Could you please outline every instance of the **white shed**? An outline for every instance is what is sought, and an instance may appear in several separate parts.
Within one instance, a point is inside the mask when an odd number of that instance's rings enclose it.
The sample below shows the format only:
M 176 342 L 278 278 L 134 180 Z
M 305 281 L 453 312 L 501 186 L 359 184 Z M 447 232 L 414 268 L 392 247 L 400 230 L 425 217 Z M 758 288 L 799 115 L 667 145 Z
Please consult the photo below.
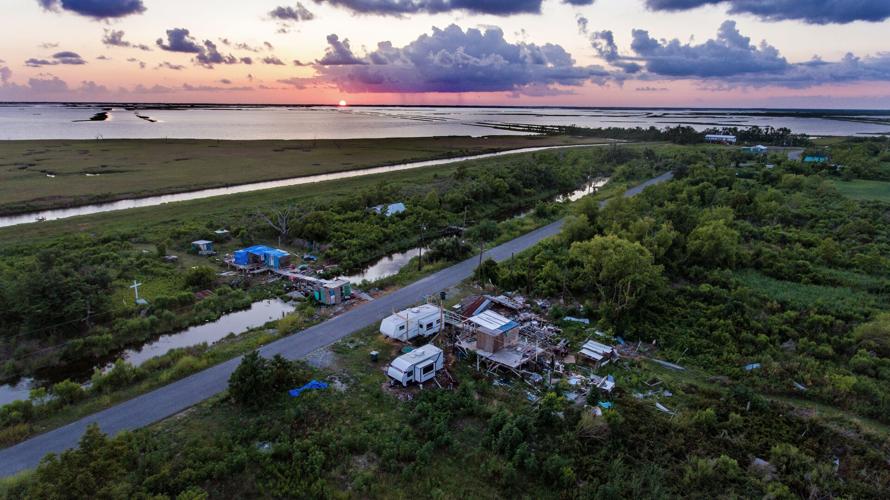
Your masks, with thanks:
M 410 383 L 422 383 L 434 378 L 437 372 L 444 367 L 444 355 L 442 350 L 432 344 L 428 344 L 398 357 L 392 361 L 387 369 L 387 376 L 406 387 Z
M 442 313 L 439 307 L 431 304 L 426 304 L 395 313 L 381 321 L 380 331 L 384 336 L 403 341 L 407 341 L 419 336 L 428 336 L 436 334 L 443 329 Z

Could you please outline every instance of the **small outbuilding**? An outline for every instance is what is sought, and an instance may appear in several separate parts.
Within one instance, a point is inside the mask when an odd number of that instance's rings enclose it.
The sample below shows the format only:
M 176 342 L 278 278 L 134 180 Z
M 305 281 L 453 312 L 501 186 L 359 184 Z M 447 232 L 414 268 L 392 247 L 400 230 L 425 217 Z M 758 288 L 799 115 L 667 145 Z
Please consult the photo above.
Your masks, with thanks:
M 212 255 L 216 254 L 213 248 L 213 242 L 208 240 L 197 240 L 192 242 L 192 249 L 200 255 L 205 256 Z
M 606 345 L 589 339 L 582 347 L 579 353 L 585 357 L 591 360 L 598 366 L 605 365 L 615 357 L 617 357 L 617 353 L 613 346 Z
M 348 280 L 342 279 L 334 280 L 318 280 L 313 288 L 313 296 L 317 302 L 326 305 L 336 305 L 351 297 L 352 293 L 351 284 Z
M 411 383 L 423 383 L 434 378 L 439 370 L 444 368 L 444 354 L 442 350 L 432 344 L 428 344 L 411 351 L 394 359 L 387 368 L 387 374 L 390 378 L 406 387 Z
M 443 327 L 442 318 L 442 312 L 439 307 L 431 304 L 425 304 L 420 306 L 395 313 L 387 317 L 381 322 L 380 331 L 384 336 L 405 342 L 419 336 L 428 337 L 441 331 Z

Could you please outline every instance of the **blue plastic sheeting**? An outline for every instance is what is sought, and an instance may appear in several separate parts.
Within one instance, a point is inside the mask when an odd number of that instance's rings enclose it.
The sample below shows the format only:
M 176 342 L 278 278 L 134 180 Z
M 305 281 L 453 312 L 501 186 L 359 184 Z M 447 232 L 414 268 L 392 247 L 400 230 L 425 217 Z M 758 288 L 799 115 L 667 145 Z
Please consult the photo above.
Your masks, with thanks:
M 498 328 L 499 331 L 503 332 L 507 332 L 519 326 L 518 322 L 512 321 L 511 321 L 506 324 L 505 324 Z
M 293 397 L 297 397 L 303 392 L 307 390 L 323 390 L 328 388 L 328 384 L 315 380 L 313 380 L 308 383 L 302 387 L 293 389 L 288 391 L 289 395 Z
M 599 406 L 605 409 L 611 409 L 613 405 L 613 403 L 609 402 L 604 402 L 600 401 L 602 402 L 598 402 L 598 406 Z
M 750 371 L 761 368 L 761 364 L 759 363 L 753 363 L 745 366 L 744 368 L 746 371 Z

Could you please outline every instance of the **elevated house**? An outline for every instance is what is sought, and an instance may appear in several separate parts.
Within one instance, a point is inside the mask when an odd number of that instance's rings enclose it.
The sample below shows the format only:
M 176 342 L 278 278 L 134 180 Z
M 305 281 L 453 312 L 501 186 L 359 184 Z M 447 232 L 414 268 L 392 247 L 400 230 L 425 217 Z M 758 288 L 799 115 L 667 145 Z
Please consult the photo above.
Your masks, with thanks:
M 262 245 L 255 245 L 247 248 L 235 251 L 233 257 L 234 264 L 239 266 L 254 267 L 266 267 L 275 270 L 283 268 L 288 266 L 290 262 L 290 254 L 283 250 L 277 249 Z

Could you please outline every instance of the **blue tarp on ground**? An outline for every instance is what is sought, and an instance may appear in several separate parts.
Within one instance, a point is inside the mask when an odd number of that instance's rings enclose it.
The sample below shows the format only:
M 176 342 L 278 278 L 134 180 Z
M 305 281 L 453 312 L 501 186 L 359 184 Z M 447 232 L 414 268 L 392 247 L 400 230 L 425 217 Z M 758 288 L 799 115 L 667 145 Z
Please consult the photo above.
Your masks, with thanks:
M 611 409 L 613 405 L 611 402 L 604 402 L 600 401 L 602 402 L 598 402 L 598 406 L 602 407 L 604 409 Z
M 313 380 L 308 383 L 302 387 L 293 389 L 288 391 L 289 395 L 293 397 L 297 397 L 303 392 L 307 390 L 322 390 L 328 388 L 328 384 L 315 380 Z

